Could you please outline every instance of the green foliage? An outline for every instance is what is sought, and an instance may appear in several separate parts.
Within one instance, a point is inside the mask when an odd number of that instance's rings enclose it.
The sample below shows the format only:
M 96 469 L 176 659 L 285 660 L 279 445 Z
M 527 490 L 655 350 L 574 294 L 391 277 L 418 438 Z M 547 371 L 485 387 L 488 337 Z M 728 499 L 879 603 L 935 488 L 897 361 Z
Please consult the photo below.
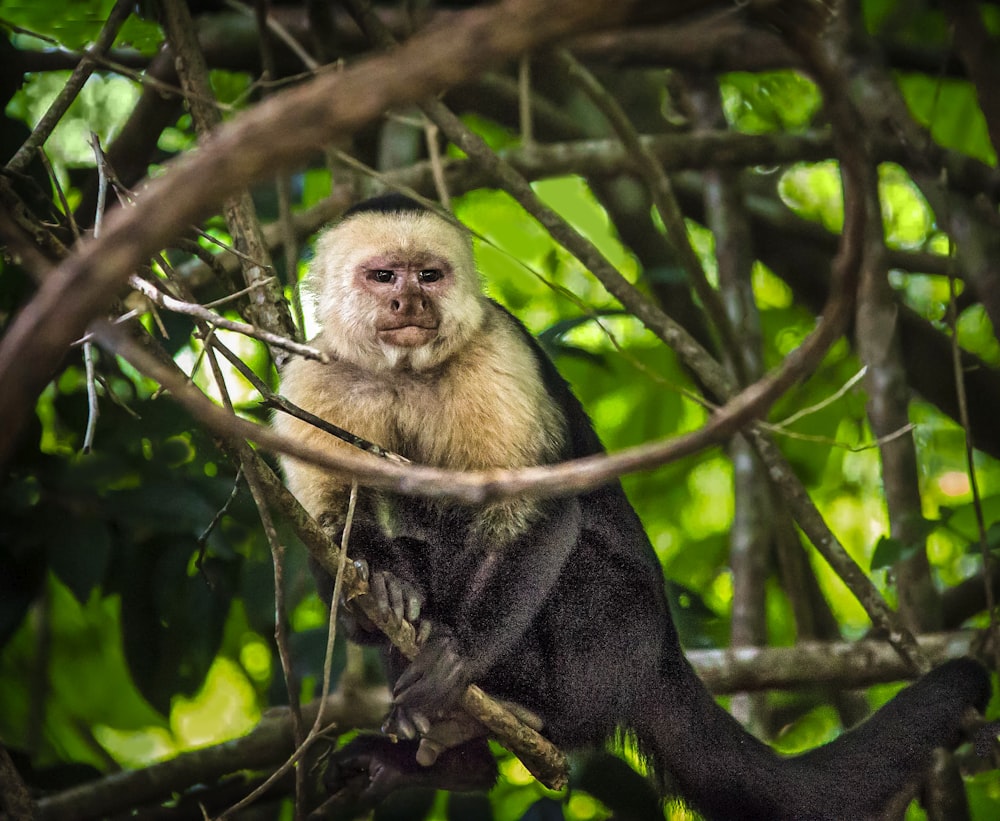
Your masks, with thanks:
M 0 718 L 0 732 L 13 746 L 28 746 L 22 725 L 36 708 L 22 672 L 43 662 L 39 652 L 48 652 L 47 738 L 40 764 L 65 760 L 105 767 L 110 755 L 122 755 L 137 765 L 155 754 L 183 749 L 183 732 L 164 733 L 181 697 L 210 698 L 203 686 L 225 656 L 239 663 L 248 642 L 258 647 L 255 663 L 244 672 L 219 679 L 225 693 L 243 679 L 255 695 L 242 709 L 258 712 L 262 695 L 279 704 L 285 697 L 268 695 L 270 661 L 273 626 L 273 589 L 268 552 L 246 491 L 238 493 L 219 525 L 209 533 L 208 526 L 230 497 L 235 477 L 209 438 L 171 401 L 149 397 L 146 385 L 135 385 L 129 411 L 103 400 L 94 454 L 78 453 L 86 418 L 86 394 L 74 366 L 43 399 L 33 437 L 41 448 L 24 447 L 0 494 L 0 557 L 13 595 L 3 596 L 0 611 L 5 640 L 0 659 L 0 691 L 25 708 Z M 253 616 L 237 635 L 226 638 L 236 602 Z M 306 588 L 301 547 L 288 569 L 302 596 Z M 315 683 L 322 652 L 314 643 L 303 657 L 314 660 L 300 671 Z M 119 390 L 128 383 L 120 373 L 113 382 Z M 266 584 L 254 583 L 264 572 Z
M 996 166 L 996 153 L 990 141 L 984 117 L 978 105 L 975 88 L 967 81 L 945 79 L 915 74 L 901 74 L 897 80 L 911 110 L 920 123 L 928 128 L 935 141 L 948 148 L 954 149 L 977 158 L 990 165 Z
M 247 732 L 269 707 L 289 700 L 274 642 L 274 573 L 258 515 L 243 482 L 230 503 L 237 473 L 214 441 L 170 399 L 125 365 L 103 359 L 94 452 L 80 453 L 89 414 L 81 355 L 73 351 L 39 401 L 32 425 L 0 486 L 0 705 L 0 736 L 6 746 L 28 752 L 35 784 L 58 775 L 73 782 L 122 767 L 136 767 Z M 606 446 L 614 451 L 694 431 L 709 418 L 689 371 L 507 194 L 480 188 L 455 199 L 455 213 L 476 235 L 476 257 L 489 292 L 535 331 L 584 404 Z M 923 505 L 916 543 L 890 537 L 879 454 L 868 426 L 863 388 L 841 391 L 862 367 L 846 343 L 839 343 L 811 377 L 787 392 L 770 413 L 773 435 L 839 539 L 890 600 L 895 594 L 891 566 L 926 546 L 936 582 L 943 589 L 963 581 L 979 567 L 980 535 L 968 477 L 963 430 L 925 402 L 910 403 Z M 623 480 L 663 566 L 679 632 L 687 647 L 721 647 L 728 642 L 733 595 L 728 548 L 736 505 L 730 456 L 722 446 Z M 500 781 L 488 799 L 425 794 L 375 818 L 550 819 L 663 818 L 627 744 L 614 752 L 574 760 L 571 790 L 559 796 L 540 787 L 517 760 L 500 750 Z M 120 131 L 140 92 L 135 82 L 103 71 L 93 77 L 45 146 L 73 208 L 81 199 L 78 171 L 94 166 L 91 130 L 106 144 Z M 749 133 L 794 131 L 825 124 L 819 89 L 799 72 L 729 73 L 720 78 L 724 112 L 733 129 Z M 685 280 L 685 273 L 670 261 L 643 269 L 585 178 L 564 175 L 534 182 L 535 192 L 592 242 L 625 277 L 646 292 Z M 909 73 L 898 77 L 909 106 L 942 145 L 995 164 L 984 120 L 970 83 Z M 296 697 L 312 698 L 321 676 L 328 613 L 314 592 L 302 547 L 281 522 Z M 816 326 L 816 316 L 784 281 L 758 261 L 751 275 L 766 368 L 776 367 Z M 937 219 L 904 168 L 887 162 L 878 171 L 886 243 L 903 250 L 946 250 Z M 0 18 L 79 50 L 96 37 L 113 0 L 0 1 Z M 777 189 L 790 210 L 836 233 L 844 222 L 840 166 L 833 160 L 784 168 Z M 835 737 L 841 728 L 834 712 L 795 695 L 775 699 L 798 716 L 775 739 L 783 752 L 801 751 Z M 863 3 L 869 27 L 929 44 L 943 42 L 940 13 L 919 3 L 911 16 L 890 0 Z M 950 293 L 944 276 L 893 271 L 891 283 L 907 306 L 940 328 Z M 66 72 L 40 72 L 27 78 L 5 108 L 9 124 L 32 126 L 65 84 Z M 863 611 L 831 569 L 806 545 L 823 592 L 845 636 L 860 636 L 871 627 Z M 989 550 L 1000 554 L 1000 465 L 979 453 L 975 461 Z M 1000 344 L 981 304 L 965 306 L 957 326 L 960 345 L 999 366 Z M 784 646 L 798 639 L 790 593 L 773 575 L 765 588 L 769 642 Z M 0 330 L 35 289 L 31 278 L 7 258 L 0 262 Z M 166 315 L 166 350 L 190 371 L 203 350 L 188 320 Z M 317 205 L 341 179 L 322 166 L 295 176 L 296 211 Z M 235 112 L 247 104 L 256 87 L 245 73 L 215 70 L 212 88 Z M 185 113 L 159 135 L 157 161 L 197 145 L 190 116 Z M 116 42 L 151 55 L 163 39 L 157 25 L 132 16 Z M 969 781 L 974 818 L 996 817 L 1000 791 L 995 773 Z M 520 146 L 520 135 L 483 115 L 463 116 L 498 151 Z M 718 281 L 714 239 L 703 226 L 688 222 L 689 235 L 714 286 Z M 274 377 L 265 347 L 222 335 L 257 372 Z M 227 380 L 240 412 L 261 420 L 254 390 L 227 370 Z M 335 681 L 347 662 L 340 642 L 332 659 Z M 193 380 L 212 395 L 211 379 L 202 367 Z M 230 240 L 222 220 L 212 221 L 212 235 Z M 38 41 L 18 33 L 16 47 L 41 47 Z M 667 806 L 667 818 L 692 818 L 685 810 Z
M 33 617 L 22 622 L 0 652 L 0 695 L 6 708 L 0 714 L 0 734 L 11 747 L 28 749 L 31 743 L 37 744 L 34 765 L 38 770 L 64 762 L 86 763 L 103 770 L 109 763 L 108 755 L 95 742 L 94 735 L 102 726 L 126 730 L 165 725 L 164 718 L 145 701 L 135 687 L 121 645 L 121 612 L 117 600 L 94 593 L 81 603 L 66 586 L 50 575 L 44 582 L 40 604 Z M 44 695 L 45 716 L 41 739 L 30 739 L 39 698 Z
M 47 151 L 58 168 L 95 165 L 94 151 L 91 145 L 91 132 L 96 133 L 104 146 L 113 138 L 135 105 L 139 92 L 137 84 L 120 77 L 96 75 L 90 79 L 57 126 L 47 145 Z M 8 115 L 34 125 L 45 113 L 70 76 L 68 71 L 33 75 L 13 98 L 7 108 Z
M 0 18 L 36 34 L 45 36 L 57 42 L 64 48 L 77 51 L 82 50 L 96 40 L 116 0 L 47 0 L 43 3 L 26 0 L 0 0 Z M 163 40 L 159 27 L 153 23 L 133 15 L 123 25 L 116 39 L 116 47 L 129 46 L 146 54 L 153 54 Z
M 720 87 L 724 109 L 727 119 L 735 129 L 749 133 L 761 133 L 779 130 L 795 131 L 805 128 L 815 115 L 821 103 L 821 96 L 815 84 L 795 71 L 775 71 L 755 74 L 734 72 L 723 75 L 720 79 Z

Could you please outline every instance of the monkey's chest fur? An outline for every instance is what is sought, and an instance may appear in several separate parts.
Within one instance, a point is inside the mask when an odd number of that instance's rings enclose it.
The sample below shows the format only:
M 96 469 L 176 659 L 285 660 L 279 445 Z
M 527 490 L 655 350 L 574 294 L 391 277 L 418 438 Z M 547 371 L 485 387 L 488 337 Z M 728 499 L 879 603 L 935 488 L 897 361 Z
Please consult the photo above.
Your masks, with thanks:
M 564 454 L 566 435 L 563 414 L 545 388 L 534 355 L 519 336 L 520 332 L 499 316 L 493 319 L 494 331 L 465 346 L 437 368 L 421 371 L 403 369 L 375 372 L 345 363 L 334 363 L 339 391 L 328 397 L 322 416 L 418 463 L 457 470 L 484 470 L 522 467 L 557 462 Z M 444 528 L 462 527 L 499 545 L 520 534 L 538 517 L 538 504 L 523 500 L 504 501 L 473 508 L 442 502 L 434 502 L 382 493 L 373 495 L 378 518 L 388 535 L 427 539 Z

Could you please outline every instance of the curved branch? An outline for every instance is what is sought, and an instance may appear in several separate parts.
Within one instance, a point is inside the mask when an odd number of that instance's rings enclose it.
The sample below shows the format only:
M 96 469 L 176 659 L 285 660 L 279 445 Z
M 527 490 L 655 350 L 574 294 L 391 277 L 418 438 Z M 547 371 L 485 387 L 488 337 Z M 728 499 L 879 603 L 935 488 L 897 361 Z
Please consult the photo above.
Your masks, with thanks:
M 293 746 L 291 719 L 288 708 L 274 708 L 246 737 L 182 754 L 173 759 L 137 770 L 116 773 L 39 800 L 37 817 L 39 821 L 72 821 L 109 815 L 164 798 L 200 783 L 210 783 L 237 770 L 273 768 L 291 753 Z M 808 688 L 820 683 L 851 689 L 910 678 L 912 672 L 885 642 L 868 640 L 859 642 L 803 642 L 792 647 L 689 650 L 686 654 L 699 676 L 716 696 L 772 689 Z M 390 705 L 388 690 L 380 687 L 330 695 L 323 711 L 340 730 L 377 727 Z M 973 653 L 978 634 L 972 630 L 920 636 L 920 645 L 935 664 Z M 316 702 L 302 709 L 307 720 L 316 714 Z
M 240 770 L 264 770 L 275 767 L 294 751 L 293 723 L 290 709 L 282 707 L 269 710 L 250 733 L 240 738 L 181 754 L 173 758 L 141 769 L 111 774 L 97 781 L 87 782 L 38 801 L 38 821 L 79 821 L 83 819 L 105 817 L 166 798 L 195 784 L 208 783 Z M 324 716 L 342 732 L 351 729 L 378 728 L 391 703 L 386 688 L 332 693 L 324 703 Z M 302 708 L 303 720 L 313 721 L 320 703 L 315 701 Z
M 92 332 L 100 344 L 161 384 L 207 428 L 231 441 L 252 440 L 269 451 L 289 455 L 311 464 L 351 476 L 364 485 L 422 497 L 446 499 L 476 505 L 507 498 L 526 496 L 560 496 L 582 493 L 606 483 L 623 474 L 658 467 L 723 441 L 763 414 L 782 393 L 811 371 L 838 337 L 850 312 L 849 301 L 841 297 L 832 299 L 816 330 L 796 349 L 787 356 L 779 369 L 747 387 L 714 413 L 702 428 L 687 434 L 640 445 L 612 454 L 587 457 L 549 466 L 464 472 L 413 464 L 400 465 L 359 452 L 318 453 L 296 440 L 281 436 L 268 427 L 234 416 L 215 404 L 187 380 L 130 339 L 120 327 L 101 322 Z
M 822 684 L 846 688 L 862 688 L 873 684 L 913 678 L 913 670 L 891 645 L 878 639 L 848 642 L 802 642 L 791 647 L 743 647 L 718 650 L 692 650 L 686 654 L 705 684 L 716 694 L 816 686 Z M 975 654 L 979 632 L 967 631 L 921 635 L 918 640 L 921 650 L 934 665 L 953 659 Z
M 0 439 L 0 463 L 7 459 L 28 411 L 70 345 L 107 306 L 117 286 L 145 260 L 230 195 L 280 169 L 291 167 L 318 153 L 337 135 L 349 133 L 394 105 L 428 97 L 506 59 L 569 34 L 625 17 L 632 3 L 612 5 L 594 0 L 507 0 L 498 5 L 466 11 L 446 30 L 433 28 L 390 53 L 341 72 L 332 72 L 271 98 L 220 128 L 206 143 L 171 165 L 167 174 L 150 181 L 139 208 L 117 210 L 109 218 L 100 239 L 83 243 L 51 276 L 12 324 L 0 345 L 0 416 L 6 421 Z

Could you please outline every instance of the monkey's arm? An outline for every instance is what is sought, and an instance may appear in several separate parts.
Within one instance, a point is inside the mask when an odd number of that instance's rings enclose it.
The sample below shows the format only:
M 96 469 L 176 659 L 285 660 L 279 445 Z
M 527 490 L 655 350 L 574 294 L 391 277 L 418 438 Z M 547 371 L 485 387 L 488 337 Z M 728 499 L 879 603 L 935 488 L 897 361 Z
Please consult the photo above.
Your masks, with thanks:
M 501 656 L 517 644 L 546 600 L 579 541 L 581 518 L 579 502 L 574 498 L 550 502 L 543 519 L 511 543 L 491 549 L 469 579 L 460 582 L 464 588 L 452 628 L 434 623 L 429 638 L 411 664 L 399 677 L 394 688 L 394 703 L 398 712 L 416 714 L 418 728 L 420 714 L 454 707 L 467 686 L 483 676 Z

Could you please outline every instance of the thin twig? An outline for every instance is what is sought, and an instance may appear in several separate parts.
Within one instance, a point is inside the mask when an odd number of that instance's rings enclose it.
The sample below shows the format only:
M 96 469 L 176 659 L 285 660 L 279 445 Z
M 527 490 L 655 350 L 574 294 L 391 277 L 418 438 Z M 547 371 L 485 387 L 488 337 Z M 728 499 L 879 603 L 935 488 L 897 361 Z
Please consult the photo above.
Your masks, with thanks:
M 242 465 L 238 466 L 231 493 L 224 504 L 216 513 L 211 521 L 197 539 L 198 553 L 194 564 L 201 573 L 208 539 L 218 526 L 224 516 L 228 513 L 238 494 L 243 473 Z
M 783 427 L 762 422 L 758 422 L 757 427 L 773 435 L 795 440 L 820 444 L 854 453 L 858 453 L 879 447 L 911 432 L 917 428 L 915 424 L 909 423 L 871 442 L 854 445 L 839 441 L 833 437 L 801 433 L 788 430 Z
M 236 257 L 243 262 L 253 265 L 268 268 L 274 268 L 268 263 L 262 263 L 250 255 L 241 251 L 232 245 L 221 240 L 202 228 L 195 227 L 197 235 Z
M 320 707 L 309 736 L 319 733 L 323 725 L 324 710 L 323 705 L 329 692 L 332 674 L 332 661 L 336 637 L 337 613 L 342 594 L 345 570 L 358 495 L 358 482 L 352 481 L 344 528 L 341 536 L 340 551 L 328 619 L 328 634 L 324 662 L 322 687 L 320 695 Z
M 438 140 L 439 130 L 435 124 L 424 118 L 423 125 L 431 170 L 436 192 L 443 208 L 450 212 L 452 210 L 450 193 L 447 186 L 444 173 L 441 153 Z
M 964 373 L 958 336 L 957 295 L 954 278 L 948 278 L 949 296 L 947 317 L 951 332 L 951 349 L 953 373 L 959 412 L 959 421 L 963 430 L 967 470 L 978 532 L 980 551 L 982 556 L 985 596 L 993 648 L 995 669 L 1000 670 L 1000 628 L 998 624 L 991 569 L 992 558 L 988 540 L 982 500 L 977 477 L 973 444 L 969 433 L 971 429 Z M 948 234 L 949 249 L 953 259 L 954 241 Z
M 131 407 L 114 391 L 104 375 L 98 373 L 96 376 L 98 382 L 104 389 L 105 393 L 105 397 L 135 420 L 142 419 L 141 415 Z
M 533 113 L 532 106 L 531 57 L 527 53 L 521 57 L 518 66 L 518 88 L 519 122 L 521 134 L 521 143 L 524 148 L 531 149 L 534 144 Z
M 100 237 L 106 205 L 108 184 L 108 170 L 105 156 L 98 136 L 93 130 L 90 134 L 91 145 L 95 155 L 98 176 L 98 191 L 94 219 L 93 233 L 95 238 Z
M 385 188 L 400 192 L 429 209 L 454 222 L 455 218 L 440 209 L 437 203 L 425 197 L 415 189 L 402 183 L 391 181 L 389 175 L 382 173 L 340 149 L 334 149 L 332 153 L 337 160 L 347 166 L 360 172 L 382 184 Z
M 334 424 L 327 421 L 295 405 L 281 395 L 273 394 L 264 399 L 262 404 L 267 407 L 281 411 L 297 418 L 365 452 L 370 453 L 398 464 L 412 463 L 409 459 L 397 453 L 386 449 Z
M 614 129 L 628 156 L 633 159 L 650 192 L 655 207 L 663 223 L 671 246 L 703 305 L 735 370 L 740 383 L 745 383 L 747 375 L 742 349 L 737 343 L 733 327 L 718 292 L 710 284 L 700 258 L 691 245 L 683 215 L 669 178 L 660 162 L 647 143 L 643 141 L 622 106 L 586 68 L 565 49 L 558 49 L 555 53 L 556 59 L 602 113 Z
M 257 281 L 241 289 L 223 297 L 202 304 L 201 307 L 208 309 L 214 308 L 234 301 L 241 297 L 250 293 L 259 288 L 268 286 L 275 281 L 278 277 L 271 277 L 269 278 Z
M 91 453 L 96 432 L 96 426 L 100 411 L 98 399 L 95 372 L 95 354 L 92 343 L 88 341 L 83 343 L 83 357 L 85 366 L 88 404 L 88 416 L 82 448 L 83 455 Z M 106 164 L 98 135 L 91 131 L 91 144 L 95 155 L 98 174 L 98 193 L 95 210 L 93 233 L 96 240 L 100 235 L 103 222 L 103 214 L 106 206 L 107 186 Z
M 294 665 L 288 639 L 290 632 L 285 601 L 285 584 L 284 575 L 286 547 L 280 539 L 267 502 L 266 496 L 255 471 L 248 469 L 245 460 L 242 465 L 252 495 L 271 551 L 274 574 L 274 608 L 275 620 L 274 635 L 289 700 L 295 719 L 295 735 L 297 743 L 301 744 L 305 736 L 305 731 L 299 706 L 300 699 Z M 249 446 L 245 445 L 240 449 L 249 452 Z
M 266 27 L 272 32 L 288 47 L 311 72 L 315 72 L 323 66 L 311 56 L 290 32 L 277 20 L 269 14 L 266 17 Z M 254 16 L 254 10 L 247 5 L 236 0 L 225 0 L 225 5 L 242 14 L 249 16 Z
M 412 461 L 401 455 L 386 449 L 355 434 L 329 422 L 292 403 L 284 397 L 272 391 L 267 384 L 256 375 L 250 367 L 217 339 L 213 339 L 211 343 L 261 395 L 263 406 L 289 414 L 361 450 L 399 464 L 406 464 Z
M 80 230 L 74 215 L 69 206 L 68 201 L 62 186 L 47 154 L 43 149 L 39 149 L 38 154 L 39 158 L 43 165 L 56 193 L 62 208 L 64 217 L 70 227 L 75 239 L 79 240 L 81 236 Z
M 862 379 L 867 372 L 868 366 L 864 366 L 849 379 L 835 392 L 814 405 L 804 408 L 777 422 L 770 425 L 770 429 L 780 429 L 825 408 L 842 397 Z
M 83 354 L 86 376 L 88 403 L 88 416 L 82 448 L 82 453 L 86 455 L 91 453 L 96 430 L 97 420 L 100 414 L 95 375 L 94 349 L 92 342 L 86 342 L 83 347 Z
M 325 363 L 329 361 L 328 355 L 318 349 L 272 333 L 249 324 L 225 318 L 197 304 L 180 300 L 163 293 L 150 283 L 135 274 L 129 277 L 130 286 L 144 295 L 152 302 L 168 310 L 192 316 L 215 327 L 243 334 L 296 354 Z M 259 282 L 253 287 L 260 287 Z

